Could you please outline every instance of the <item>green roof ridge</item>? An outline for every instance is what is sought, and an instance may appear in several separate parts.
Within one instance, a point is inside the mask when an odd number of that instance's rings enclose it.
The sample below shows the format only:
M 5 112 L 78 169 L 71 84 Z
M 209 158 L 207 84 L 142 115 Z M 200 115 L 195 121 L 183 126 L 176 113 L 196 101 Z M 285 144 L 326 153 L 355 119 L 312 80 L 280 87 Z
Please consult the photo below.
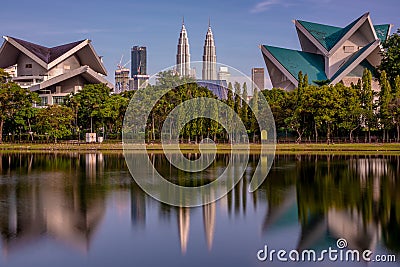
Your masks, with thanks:
M 357 22 L 365 16 L 364 14 L 343 28 L 339 27 L 310 22 L 299 20 L 298 21 L 324 48 L 328 51 L 330 51 L 343 37 Z
M 380 40 L 382 43 L 386 41 L 389 33 L 390 25 L 391 24 L 383 24 L 381 25 L 373 25 L 377 36 Z
M 289 49 L 276 47 L 272 46 L 264 45 L 264 48 L 268 50 L 277 61 L 297 80 L 298 74 L 301 70 L 303 74 L 307 74 L 310 82 L 318 80 L 327 80 L 326 73 L 325 75 L 324 59 L 322 55 Z
M 341 66 L 336 73 L 332 76 L 331 80 L 333 80 L 338 76 L 359 57 L 359 56 L 373 44 L 375 43 L 375 41 L 365 46 L 361 49 L 359 50 L 355 53 L 346 61 L 344 65 Z

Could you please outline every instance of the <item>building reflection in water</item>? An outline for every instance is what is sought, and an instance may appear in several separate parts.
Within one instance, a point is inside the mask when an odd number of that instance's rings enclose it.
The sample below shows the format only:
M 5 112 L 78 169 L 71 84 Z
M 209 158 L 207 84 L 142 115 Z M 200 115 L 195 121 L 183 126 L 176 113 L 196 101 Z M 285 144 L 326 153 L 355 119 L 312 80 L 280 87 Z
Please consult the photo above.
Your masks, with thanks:
M 279 229 L 285 230 L 288 225 L 301 226 L 295 246 L 300 249 L 335 247 L 336 238 L 345 238 L 348 242 L 349 248 L 363 250 L 367 248 L 374 251 L 380 242 L 390 251 L 400 252 L 400 242 L 398 238 L 400 231 L 400 186 L 398 174 L 400 170 L 399 156 L 346 156 L 280 155 L 276 157 L 269 176 L 260 189 L 253 193 L 248 192 L 249 182 L 258 160 L 258 155 L 251 155 L 249 164 L 243 178 L 227 195 L 220 200 L 201 207 L 201 213 L 206 247 L 212 251 L 217 217 L 227 215 L 227 219 L 234 220 L 238 218 L 252 220 L 252 216 L 246 216 L 247 211 L 258 212 L 266 206 L 265 217 L 260 223 L 261 237 Z M 193 215 L 194 209 L 173 207 L 151 200 L 146 195 L 130 177 L 122 156 L 95 154 L 6 154 L 0 156 L 0 232 L 4 251 L 8 252 L 15 251 L 23 245 L 33 245 L 44 236 L 49 236 L 87 252 L 97 228 L 104 216 L 107 191 L 130 191 L 130 199 L 123 197 L 121 201 L 130 204 L 130 214 L 132 227 L 145 227 L 148 207 L 159 209 L 161 219 L 159 223 L 177 223 L 179 243 L 182 255 L 186 253 L 190 247 L 189 242 L 190 231 L 199 231 L 190 227 L 191 220 L 198 219 L 197 214 Z M 153 155 L 152 159 L 162 174 L 182 177 L 183 173 L 177 173 L 160 155 Z M 216 160 L 207 171 L 204 179 L 217 176 L 230 157 L 218 154 Z M 118 173 L 125 172 L 124 180 L 117 180 L 115 173 L 109 173 L 110 169 Z M 232 175 L 238 174 L 238 170 L 232 169 Z
M 265 233 L 271 225 L 278 224 L 289 214 L 295 215 L 299 219 L 301 227 L 297 245 L 298 250 L 336 247 L 336 240 L 340 238 L 346 239 L 348 243 L 348 248 L 362 251 L 368 249 L 375 252 L 378 243 L 381 238 L 386 247 L 397 253 L 400 251 L 399 240 L 392 233 L 399 233 L 400 215 L 400 204 L 397 200 L 399 196 L 399 182 L 396 174 L 399 169 L 399 157 L 388 157 L 336 156 L 304 156 L 297 156 L 297 164 L 291 166 L 294 179 L 281 175 L 280 170 L 285 164 L 280 165 L 279 158 L 270 174 L 265 193 L 269 204 L 262 228 Z M 296 224 L 295 220 L 290 220 L 292 224 Z M 281 193 L 273 193 L 278 189 Z M 286 174 L 291 172 L 286 170 Z
M 189 238 L 190 220 L 190 208 L 181 207 L 179 208 L 178 209 L 178 222 L 179 234 L 181 250 L 182 254 L 186 254 L 188 242 Z
M 38 171 L 32 169 L 32 155 L 15 154 L 1 157 L 1 164 L 2 182 L 0 186 L 0 202 L 5 204 L 0 205 L 0 228 L 2 239 L 3 249 L 6 254 L 28 244 L 33 244 L 45 236 L 50 237 L 72 246 L 82 251 L 87 252 L 96 229 L 104 214 L 105 208 L 103 192 L 96 183 L 96 177 L 93 173 L 96 169 L 97 163 L 96 156 L 68 155 L 47 154 L 41 158 L 35 157 L 35 165 L 43 167 Z M 83 163 L 89 171 L 81 173 L 77 169 Z

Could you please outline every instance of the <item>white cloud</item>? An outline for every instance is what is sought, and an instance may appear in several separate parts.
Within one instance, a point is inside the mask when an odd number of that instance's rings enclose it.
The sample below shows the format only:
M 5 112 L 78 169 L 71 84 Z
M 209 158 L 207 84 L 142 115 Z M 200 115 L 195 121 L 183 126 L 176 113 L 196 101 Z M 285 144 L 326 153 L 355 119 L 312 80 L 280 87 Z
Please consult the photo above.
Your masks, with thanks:
M 268 10 L 271 6 L 276 5 L 280 3 L 278 0 L 265 0 L 255 5 L 250 11 L 252 13 L 259 13 Z

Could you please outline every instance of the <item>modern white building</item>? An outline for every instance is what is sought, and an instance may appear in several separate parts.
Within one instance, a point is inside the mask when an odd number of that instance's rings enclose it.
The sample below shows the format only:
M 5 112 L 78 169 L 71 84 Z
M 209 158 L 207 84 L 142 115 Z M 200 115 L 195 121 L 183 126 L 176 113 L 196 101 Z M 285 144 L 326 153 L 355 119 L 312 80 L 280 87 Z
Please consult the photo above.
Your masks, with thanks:
M 292 90 L 298 86 L 298 74 L 301 70 L 303 74 L 307 74 L 311 84 L 317 81 L 327 81 L 331 84 L 335 84 L 342 81 L 346 86 L 352 83 L 357 83 L 358 79 L 362 77 L 362 73 L 365 68 L 369 69 L 374 72 L 376 67 L 381 64 L 381 54 L 382 48 L 381 43 L 385 41 L 390 34 L 391 24 L 373 25 L 371 18 L 369 13 L 366 13 L 345 27 L 337 27 L 299 20 L 294 21 L 302 51 L 295 50 L 265 45 L 260 46 L 268 71 L 273 87 Z M 378 90 L 379 85 L 376 79 L 372 83 L 373 89 Z
M 97 54 L 92 46 L 91 41 L 87 39 L 50 48 L 12 37 L 4 36 L 4 41 L 0 49 L 0 68 L 9 69 L 15 68 L 16 70 L 12 72 L 12 80 L 22 87 L 38 93 L 41 98 L 40 106 L 63 103 L 65 97 L 70 93 L 78 92 L 86 84 L 103 83 L 112 88 L 114 86 L 103 77 L 107 75 L 107 72 L 101 58 Z

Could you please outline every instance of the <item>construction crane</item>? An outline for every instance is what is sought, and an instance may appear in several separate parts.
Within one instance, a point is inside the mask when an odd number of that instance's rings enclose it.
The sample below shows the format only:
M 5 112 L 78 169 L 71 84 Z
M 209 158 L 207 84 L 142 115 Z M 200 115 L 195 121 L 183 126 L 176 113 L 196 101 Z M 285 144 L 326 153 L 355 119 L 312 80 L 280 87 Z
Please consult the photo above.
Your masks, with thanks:
M 123 66 L 122 64 L 123 56 L 124 56 L 122 53 L 121 58 L 118 64 L 117 65 L 117 69 L 120 70 L 124 68 L 125 68 L 125 66 L 131 62 L 131 60 L 127 61 Z

